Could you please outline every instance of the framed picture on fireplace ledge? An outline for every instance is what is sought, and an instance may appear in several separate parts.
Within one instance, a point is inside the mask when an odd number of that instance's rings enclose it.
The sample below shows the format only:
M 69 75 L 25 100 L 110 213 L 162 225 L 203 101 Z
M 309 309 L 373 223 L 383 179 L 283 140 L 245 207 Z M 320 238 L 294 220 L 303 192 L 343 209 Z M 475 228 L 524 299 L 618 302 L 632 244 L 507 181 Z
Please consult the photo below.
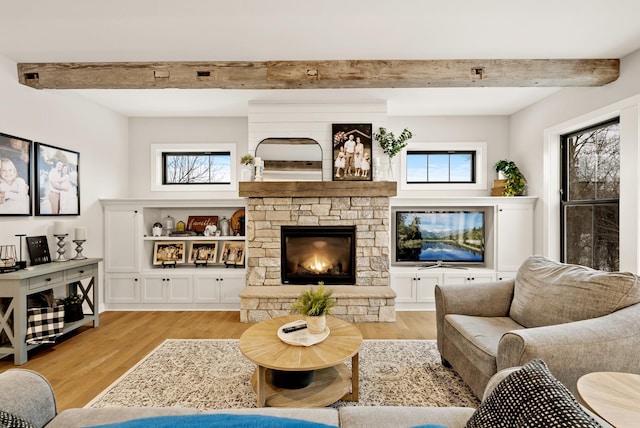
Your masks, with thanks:
M 221 253 L 219 263 L 223 263 L 227 265 L 244 265 L 244 241 L 224 241 L 223 244 Z
M 332 181 L 372 181 L 372 124 L 332 124 L 333 148 L 333 162 Z

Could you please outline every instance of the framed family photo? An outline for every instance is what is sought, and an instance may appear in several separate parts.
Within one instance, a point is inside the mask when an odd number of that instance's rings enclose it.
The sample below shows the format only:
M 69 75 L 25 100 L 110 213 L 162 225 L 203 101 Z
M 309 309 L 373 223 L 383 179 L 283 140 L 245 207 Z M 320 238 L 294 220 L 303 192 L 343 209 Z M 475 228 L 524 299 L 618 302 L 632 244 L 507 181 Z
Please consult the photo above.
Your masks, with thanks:
M 0 133 L 0 215 L 5 216 L 28 216 L 32 214 L 31 187 L 31 141 L 10 135 Z
M 218 241 L 190 241 L 189 258 L 189 263 L 199 264 L 216 263 L 217 259 L 217 255 Z
M 372 124 L 332 124 L 333 148 L 333 168 L 332 177 L 333 181 L 372 181 Z
M 229 265 L 242 265 L 244 262 L 244 241 L 225 241 L 224 240 L 219 262 Z
M 185 263 L 186 255 L 186 241 L 158 241 L 154 242 L 153 265 L 183 264 Z
M 79 153 L 73 151 L 36 142 L 35 147 L 36 184 L 35 191 L 36 196 L 35 213 L 40 216 L 75 215 L 80 215 Z

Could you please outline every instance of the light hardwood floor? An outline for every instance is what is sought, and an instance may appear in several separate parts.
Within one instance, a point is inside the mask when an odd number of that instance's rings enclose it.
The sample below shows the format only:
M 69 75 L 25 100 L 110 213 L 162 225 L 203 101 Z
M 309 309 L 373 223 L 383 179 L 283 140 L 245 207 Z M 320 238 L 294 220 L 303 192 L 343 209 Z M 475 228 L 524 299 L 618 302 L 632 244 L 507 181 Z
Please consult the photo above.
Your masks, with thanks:
M 52 385 L 56 394 L 59 411 L 74 407 L 82 407 L 139 361 L 167 338 L 206 339 L 238 339 L 245 330 L 253 324 L 240 323 L 238 312 L 231 311 L 189 312 L 105 312 L 100 315 L 100 327 L 96 329 L 85 326 L 71 333 L 54 345 L 45 345 L 30 351 L 28 363 L 14 367 L 12 355 L 0 360 L 0 372 L 16 367 L 34 370 L 44 375 Z M 364 323 L 356 324 L 365 339 L 416 339 L 423 340 L 436 339 L 435 312 L 398 312 L 396 323 Z

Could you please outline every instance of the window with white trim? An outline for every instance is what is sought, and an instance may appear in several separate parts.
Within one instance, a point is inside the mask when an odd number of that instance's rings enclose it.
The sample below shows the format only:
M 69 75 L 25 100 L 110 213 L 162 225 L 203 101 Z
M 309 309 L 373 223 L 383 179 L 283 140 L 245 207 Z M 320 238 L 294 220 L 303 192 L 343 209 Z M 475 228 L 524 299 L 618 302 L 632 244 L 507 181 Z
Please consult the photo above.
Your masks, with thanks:
M 454 143 L 412 143 L 402 156 L 402 177 L 401 186 L 406 189 L 425 190 L 483 190 L 487 188 L 485 151 L 486 153 L 486 142 L 472 142 L 468 143 L 456 142 Z
M 235 144 L 223 143 L 213 143 L 209 144 L 151 144 L 151 190 L 156 191 L 224 191 L 236 189 L 236 155 Z

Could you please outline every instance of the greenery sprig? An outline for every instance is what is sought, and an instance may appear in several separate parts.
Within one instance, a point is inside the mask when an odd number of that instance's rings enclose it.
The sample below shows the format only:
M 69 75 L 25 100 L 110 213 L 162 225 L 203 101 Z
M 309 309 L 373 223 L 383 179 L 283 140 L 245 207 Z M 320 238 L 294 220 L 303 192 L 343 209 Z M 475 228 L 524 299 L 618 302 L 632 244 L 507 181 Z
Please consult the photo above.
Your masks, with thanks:
M 382 149 L 385 154 L 392 158 L 402 151 L 402 149 L 408 145 L 408 140 L 412 138 L 412 134 L 406 127 L 397 139 L 396 138 L 393 132 L 388 132 L 386 128 L 380 126 L 379 133 L 374 133 L 374 139 L 379 142 Z
M 240 163 L 243 165 L 249 165 L 253 163 L 254 159 L 253 155 L 247 154 L 243 156 L 242 156 L 240 160 Z
M 79 304 L 83 303 L 83 297 L 79 294 L 76 294 L 65 297 L 58 302 L 63 305 Z
M 291 307 L 291 312 L 295 313 L 299 313 L 306 316 L 320 316 L 324 314 L 330 314 L 333 306 L 335 305 L 335 301 L 330 298 L 333 292 L 333 289 L 326 289 L 322 283 L 315 289 L 311 288 L 303 292 L 293 304 Z

